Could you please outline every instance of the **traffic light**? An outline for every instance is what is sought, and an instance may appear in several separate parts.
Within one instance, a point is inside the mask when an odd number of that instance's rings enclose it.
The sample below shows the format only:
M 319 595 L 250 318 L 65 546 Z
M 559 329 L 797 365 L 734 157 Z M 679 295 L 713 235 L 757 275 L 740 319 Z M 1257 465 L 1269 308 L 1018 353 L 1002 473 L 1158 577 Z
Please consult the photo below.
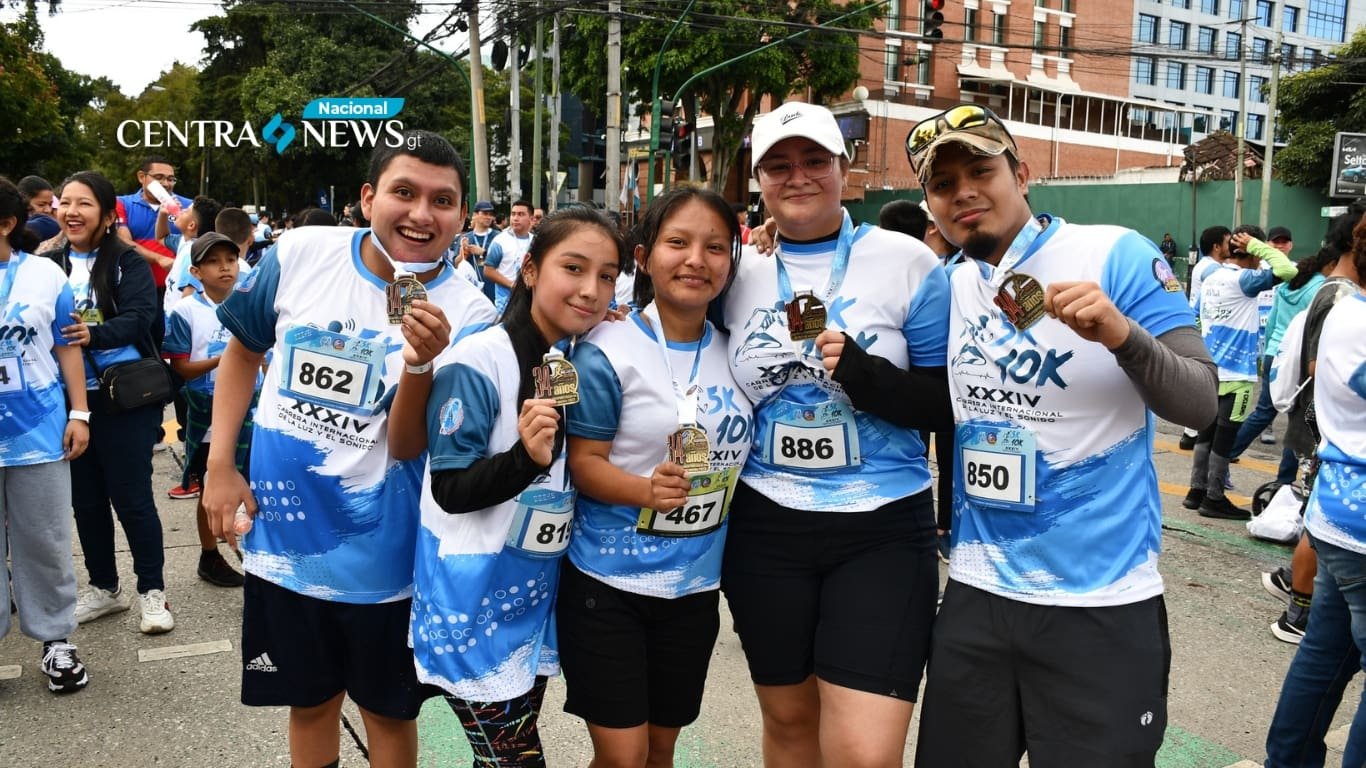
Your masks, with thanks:
M 660 121 L 658 133 L 661 137 L 671 134 L 673 130 L 675 106 L 675 102 L 669 99 L 660 97 Z
M 922 34 L 925 39 L 942 39 L 943 35 L 942 26 L 945 20 L 943 9 L 947 0 L 925 0 L 923 12 L 923 23 Z

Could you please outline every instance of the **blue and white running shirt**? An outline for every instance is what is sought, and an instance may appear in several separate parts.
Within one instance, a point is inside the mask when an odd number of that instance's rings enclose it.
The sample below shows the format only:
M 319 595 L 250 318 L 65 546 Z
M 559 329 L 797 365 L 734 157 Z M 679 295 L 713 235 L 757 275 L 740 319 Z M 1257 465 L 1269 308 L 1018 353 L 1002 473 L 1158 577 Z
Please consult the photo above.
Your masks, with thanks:
M 951 579 L 1011 599 L 1046 605 L 1101 606 L 1136 602 L 1161 593 L 1163 584 L 1156 565 L 1160 547 L 1160 503 L 1152 453 L 1152 419 L 1138 391 L 1103 344 L 1088 342 L 1057 320 L 1045 315 L 1022 331 L 1009 324 L 996 304 L 995 267 L 970 258 L 951 275 L 950 385 L 957 427 Z M 1193 314 L 1159 249 L 1137 233 L 1119 227 L 1069 225 L 1055 217 L 1024 251 L 1012 271 L 1033 278 L 1044 291 L 1051 282 L 1096 281 L 1120 311 L 1155 336 L 1193 323 Z
M 846 216 L 840 239 L 851 239 L 847 271 L 833 296 L 826 295 L 838 251 L 838 239 L 802 245 L 782 241 L 776 258 L 761 258 L 747 248 L 724 304 L 732 371 L 742 393 L 754 404 L 755 440 L 742 475 L 744 483 L 781 506 L 812 511 L 869 511 L 929 488 L 931 478 L 919 434 L 853 408 L 846 394 L 825 369 L 812 341 L 792 342 L 780 289 L 779 268 L 787 270 L 792 292 L 812 291 L 825 303 L 828 328 L 847 332 L 862 348 L 899 366 L 944 366 L 948 301 L 946 276 L 936 256 L 923 243 L 908 236 L 864 224 L 854 228 Z
M 70 315 L 74 308 L 73 296 L 63 271 L 50 260 L 15 250 L 7 263 L 0 264 L 0 467 L 25 466 L 62 460 L 64 454 L 62 442 L 68 420 L 65 394 L 53 350 L 55 345 L 67 345 L 60 329 L 72 322 Z
M 217 304 L 200 292 L 189 296 L 175 305 L 168 318 L 168 333 L 163 345 L 163 351 L 169 359 L 184 359 L 192 361 L 208 360 L 223 354 L 232 335 L 217 316 Z M 205 374 L 186 382 L 185 387 L 212 396 L 218 370 L 214 368 Z
M 1232 263 L 1225 263 L 1207 274 L 1202 284 L 1199 311 L 1201 332 L 1210 355 L 1218 366 L 1219 382 L 1257 381 L 1257 365 L 1261 350 L 1260 339 L 1262 325 L 1259 306 L 1259 294 L 1275 285 L 1276 277 L 1269 267 L 1255 270 L 1244 269 Z
M 98 296 L 95 292 L 91 283 L 91 273 L 97 253 L 81 253 L 71 249 L 67 258 L 72 270 L 66 278 L 71 288 L 76 311 L 98 308 Z M 116 364 L 141 359 L 141 354 L 133 344 L 107 349 L 87 348 L 89 355 L 83 354 L 86 376 L 86 389 L 91 390 L 99 389 L 99 373 Z M 116 266 L 115 285 L 121 276 L 121 269 Z M 92 357 L 98 368 L 98 372 L 91 364 Z M 61 325 L 69 324 L 69 320 Z
M 361 261 L 360 244 L 370 230 L 312 227 L 294 231 L 217 310 L 220 320 L 250 351 L 274 353 L 255 412 L 249 480 L 260 510 L 243 543 L 246 571 L 292 591 L 337 602 L 376 603 L 402 599 L 410 594 L 422 461 L 395 462 L 387 452 L 387 408 L 403 368 L 401 327 L 388 323 L 384 281 L 372 274 Z M 494 313 L 486 298 L 447 268 L 425 286 L 430 300 L 443 308 L 456 337 L 464 330 L 492 322 Z
M 510 228 L 497 233 L 485 254 L 485 266 L 492 267 L 515 284 L 526 254 L 529 249 L 534 235 L 530 233 L 523 237 L 518 237 Z M 511 289 L 499 284 L 494 284 L 494 303 L 497 310 L 502 311 L 511 295 Z
M 669 365 L 665 363 L 654 328 L 637 311 L 627 321 L 601 323 L 576 348 L 573 360 L 580 377 L 580 404 L 568 408 L 568 433 L 574 437 L 613 442 L 609 457 L 611 464 L 633 475 L 648 477 L 667 456 L 667 439 L 679 426 L 679 410 L 671 379 L 675 376 L 686 392 L 694 365 L 699 392 L 696 425 L 706 433 L 710 447 L 711 472 L 692 476 L 691 502 L 678 510 L 650 510 L 606 503 L 580 493 L 569 557 L 578 569 L 609 585 L 631 593 L 664 598 L 674 598 L 718 588 L 729 504 L 754 436 L 750 401 L 738 392 L 729 368 L 726 337 L 708 323 L 699 342 L 668 342 Z
M 467 701 L 505 701 L 530 691 L 537 675 L 557 675 L 559 668 L 552 621 L 562 555 L 572 534 L 575 495 L 568 483 L 563 450 L 548 470 L 516 497 L 489 508 L 457 514 L 446 513 L 432 497 L 431 472 L 466 468 L 479 460 L 505 452 L 519 442 L 517 394 L 521 380 L 516 356 L 505 328 L 498 324 L 463 340 L 440 358 L 427 409 L 429 470 L 423 478 L 410 637 L 419 679 Z
M 1316 540 L 1366 555 L 1366 336 L 1361 332 L 1366 326 L 1366 297 L 1356 292 L 1337 302 L 1325 320 L 1320 338 L 1316 368 L 1315 405 L 1321 436 L 1318 453 L 1321 464 L 1305 517 L 1306 527 Z

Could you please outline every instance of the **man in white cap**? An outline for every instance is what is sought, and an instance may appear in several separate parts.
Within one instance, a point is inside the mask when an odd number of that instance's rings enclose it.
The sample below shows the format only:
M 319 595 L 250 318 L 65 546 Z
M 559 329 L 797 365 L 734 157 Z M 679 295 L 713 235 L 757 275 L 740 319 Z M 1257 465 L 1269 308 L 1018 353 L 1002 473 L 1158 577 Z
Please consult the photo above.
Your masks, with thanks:
M 939 766 L 1015 765 L 1026 751 L 1032 766 L 1151 766 L 1164 735 L 1170 647 L 1157 560 L 1161 542 L 1161 505 L 1152 458 L 1153 413 L 1180 424 L 1203 426 L 1215 418 L 1215 372 L 1171 266 L 1151 242 L 1131 230 L 1112 226 L 1080 226 L 1031 211 L 1026 195 L 1030 173 L 1005 125 L 985 106 L 963 104 L 919 122 L 907 137 L 907 152 L 941 232 L 966 258 L 950 273 L 949 378 L 959 446 L 949 578 L 936 626 L 917 750 L 917 764 Z

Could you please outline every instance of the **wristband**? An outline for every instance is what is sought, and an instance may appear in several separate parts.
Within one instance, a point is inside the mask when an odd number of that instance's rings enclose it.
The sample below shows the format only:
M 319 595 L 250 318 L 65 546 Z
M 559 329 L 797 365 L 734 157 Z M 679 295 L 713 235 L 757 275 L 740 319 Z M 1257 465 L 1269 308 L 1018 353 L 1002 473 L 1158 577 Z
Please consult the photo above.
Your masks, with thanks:
M 412 365 L 405 365 L 405 371 L 410 374 L 417 375 L 422 375 L 431 372 L 433 368 L 433 363 L 429 361 L 421 365 L 416 366 Z
M 68 415 L 69 420 L 81 421 L 87 424 L 89 423 L 91 415 L 90 411 L 71 409 Z

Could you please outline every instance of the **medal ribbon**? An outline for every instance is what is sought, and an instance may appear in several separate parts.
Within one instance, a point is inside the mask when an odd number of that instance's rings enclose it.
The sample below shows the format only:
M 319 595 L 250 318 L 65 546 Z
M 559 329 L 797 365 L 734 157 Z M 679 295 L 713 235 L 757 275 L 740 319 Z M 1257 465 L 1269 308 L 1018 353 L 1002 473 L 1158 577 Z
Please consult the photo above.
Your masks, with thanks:
M 369 238 L 379 252 L 392 266 L 395 280 L 404 276 L 414 276 L 419 273 L 423 273 L 438 268 L 444 261 L 440 260 L 434 262 L 410 263 L 399 262 L 390 255 L 372 230 L 368 230 Z
M 831 274 L 822 300 L 827 306 L 831 303 L 845 277 L 856 230 L 847 211 L 842 209 L 843 218 L 836 244 L 836 251 L 831 267 Z M 791 302 L 795 296 L 787 270 L 781 258 L 781 239 L 774 253 L 774 260 L 777 266 L 777 273 L 779 296 L 785 305 Z
M 1017 234 L 990 276 L 983 274 L 993 291 L 998 291 L 1013 272 L 1013 268 L 1028 255 L 1030 248 L 1052 220 L 1044 221 L 1046 217 L 1042 216 L 1038 219 L 1031 217 Z M 979 267 L 984 273 L 991 265 L 979 260 Z
M 12 253 L 4 280 L 3 285 L 0 285 L 0 318 L 2 318 L 8 306 L 9 300 L 16 278 L 17 271 L 26 256 L 25 251 L 19 250 Z
M 678 411 L 678 422 L 680 426 L 693 425 L 697 424 L 698 395 L 693 391 L 699 376 L 701 357 L 705 332 L 705 322 L 703 329 L 703 336 L 699 337 L 691 371 L 688 379 L 686 388 L 682 386 L 673 370 L 669 357 L 667 342 L 664 332 L 664 327 L 655 303 L 651 302 L 642 312 L 653 327 L 655 338 L 663 357 L 666 368 L 669 373 Z

